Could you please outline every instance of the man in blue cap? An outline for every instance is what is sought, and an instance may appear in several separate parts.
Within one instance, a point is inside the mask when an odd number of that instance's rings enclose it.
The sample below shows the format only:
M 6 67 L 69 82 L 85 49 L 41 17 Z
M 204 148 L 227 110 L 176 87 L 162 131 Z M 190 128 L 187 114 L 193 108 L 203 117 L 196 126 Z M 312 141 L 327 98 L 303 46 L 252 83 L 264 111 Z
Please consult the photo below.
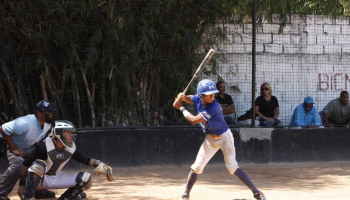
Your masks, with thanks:
M 304 99 L 304 103 L 296 107 L 293 114 L 290 124 L 290 126 L 297 126 L 305 128 L 318 128 L 316 127 L 320 125 L 319 117 L 318 119 L 318 113 L 316 107 L 313 106 L 314 102 L 314 100 L 311 96 L 308 96 Z
M 51 128 L 51 123 L 54 123 L 53 115 L 57 110 L 56 104 L 43 100 L 36 104 L 35 113 L 17 118 L 0 126 L 0 131 L 1 135 L 8 145 L 6 153 L 9 167 L 4 173 L 0 180 L 0 200 L 9 200 L 8 195 L 12 190 L 20 176 L 20 170 L 25 157 L 35 149 L 39 142 L 43 140 L 47 131 Z M 40 191 L 36 191 L 35 197 L 36 199 L 45 198 L 51 198 L 55 196 L 55 193 L 47 190 L 42 190 Z

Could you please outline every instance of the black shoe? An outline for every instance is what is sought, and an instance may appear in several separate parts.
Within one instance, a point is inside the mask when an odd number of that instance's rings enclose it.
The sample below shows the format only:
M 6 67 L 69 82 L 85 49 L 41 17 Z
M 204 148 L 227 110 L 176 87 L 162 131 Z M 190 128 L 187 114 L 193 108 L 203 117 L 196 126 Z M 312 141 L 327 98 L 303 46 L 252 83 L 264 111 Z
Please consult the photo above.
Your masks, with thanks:
M 6 196 L 0 196 L 0 200 L 11 200 Z
M 80 194 L 81 199 L 85 199 L 87 195 L 85 194 L 87 193 L 83 192 Z
M 35 199 L 42 199 L 51 198 L 55 198 L 55 192 L 54 192 L 47 190 L 38 190 L 40 191 L 35 191 L 34 196 Z

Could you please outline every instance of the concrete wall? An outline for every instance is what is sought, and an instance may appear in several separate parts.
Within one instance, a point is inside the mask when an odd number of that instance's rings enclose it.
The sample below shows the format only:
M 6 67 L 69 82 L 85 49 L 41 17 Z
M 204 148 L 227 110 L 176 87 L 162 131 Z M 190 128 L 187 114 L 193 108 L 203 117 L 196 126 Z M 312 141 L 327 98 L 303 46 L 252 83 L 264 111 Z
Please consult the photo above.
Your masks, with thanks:
M 158 127 L 154 128 L 148 127 L 140 128 L 140 127 L 120 129 L 90 130 L 79 130 L 76 142 L 78 149 L 86 155 L 96 158 L 115 166 L 122 166 L 126 167 L 131 166 L 154 165 L 189 165 L 193 163 L 196 157 L 198 151 L 204 139 L 204 134 L 199 127 Z M 242 128 L 240 129 L 231 129 L 235 140 L 236 154 L 237 163 L 259 163 L 282 162 L 296 162 L 317 161 L 321 162 L 334 161 L 350 161 L 350 134 L 349 129 L 294 129 Z M 222 151 L 218 151 L 209 163 L 224 163 Z M 81 168 L 87 167 L 73 160 L 68 163 L 66 168 Z M 0 165 L 0 173 L 7 169 L 4 163 Z
M 314 97 L 317 109 L 322 110 L 325 105 L 331 100 L 337 98 L 342 90 L 348 90 L 350 79 L 350 18 L 343 16 L 317 16 L 311 15 L 305 16 L 293 15 L 288 18 L 288 23 L 284 29 L 283 33 L 279 34 L 280 25 L 278 19 L 278 15 L 273 15 L 273 19 L 271 23 L 264 21 L 262 25 L 257 29 L 256 42 L 256 87 L 260 90 L 260 85 L 264 82 L 269 82 L 273 89 L 273 93 L 279 100 L 281 113 L 280 118 L 285 124 L 289 124 L 294 108 L 301 103 L 306 96 L 310 95 Z M 218 64 L 219 70 L 219 74 L 227 83 L 228 88 L 227 92 L 232 95 L 237 108 L 238 116 L 244 114 L 251 106 L 251 95 L 252 41 L 252 29 L 251 22 L 248 21 L 244 24 L 235 25 L 233 24 L 217 24 L 225 30 L 228 35 L 228 40 L 224 42 L 216 49 L 223 54 L 226 61 L 221 60 Z M 234 93 L 230 86 L 237 86 L 241 89 L 242 93 Z M 217 82 L 218 77 L 216 76 L 204 76 L 201 78 L 210 78 Z M 256 96 L 260 95 L 260 91 L 257 91 Z

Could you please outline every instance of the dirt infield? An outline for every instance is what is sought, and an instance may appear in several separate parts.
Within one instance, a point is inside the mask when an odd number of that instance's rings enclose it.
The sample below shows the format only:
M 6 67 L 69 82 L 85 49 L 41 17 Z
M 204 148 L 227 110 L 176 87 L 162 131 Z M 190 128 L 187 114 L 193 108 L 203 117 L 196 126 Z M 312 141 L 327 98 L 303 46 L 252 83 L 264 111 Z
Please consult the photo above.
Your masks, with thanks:
M 330 163 L 301 163 L 279 164 L 243 164 L 239 166 L 246 171 L 258 188 L 264 192 L 269 200 L 318 200 L 322 199 L 327 200 L 341 200 L 348 199 L 350 188 L 350 162 L 334 162 Z M 109 183 L 103 175 L 93 176 L 94 185 L 87 193 L 87 200 L 105 200 L 109 199 L 114 200 L 124 199 L 133 200 L 172 200 L 179 199 L 184 189 L 186 180 L 190 166 L 145 166 L 143 167 L 119 168 L 114 168 L 115 178 L 115 182 Z M 254 199 L 250 191 L 239 181 L 237 177 L 230 175 L 223 164 L 213 164 L 207 166 L 203 174 L 199 176 L 197 181 L 191 193 L 191 199 L 196 200 L 252 200 Z M 20 200 L 16 194 L 17 186 L 10 195 L 11 200 Z M 54 190 L 57 198 L 65 190 Z

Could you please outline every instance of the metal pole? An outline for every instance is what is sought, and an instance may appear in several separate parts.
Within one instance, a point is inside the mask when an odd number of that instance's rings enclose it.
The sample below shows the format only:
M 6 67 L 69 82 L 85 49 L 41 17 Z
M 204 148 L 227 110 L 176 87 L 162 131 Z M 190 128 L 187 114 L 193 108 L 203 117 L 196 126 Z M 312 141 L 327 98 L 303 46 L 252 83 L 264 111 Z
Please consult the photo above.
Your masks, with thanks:
M 253 0 L 252 11 L 252 126 L 254 129 L 255 125 L 255 83 L 256 61 L 256 0 Z

